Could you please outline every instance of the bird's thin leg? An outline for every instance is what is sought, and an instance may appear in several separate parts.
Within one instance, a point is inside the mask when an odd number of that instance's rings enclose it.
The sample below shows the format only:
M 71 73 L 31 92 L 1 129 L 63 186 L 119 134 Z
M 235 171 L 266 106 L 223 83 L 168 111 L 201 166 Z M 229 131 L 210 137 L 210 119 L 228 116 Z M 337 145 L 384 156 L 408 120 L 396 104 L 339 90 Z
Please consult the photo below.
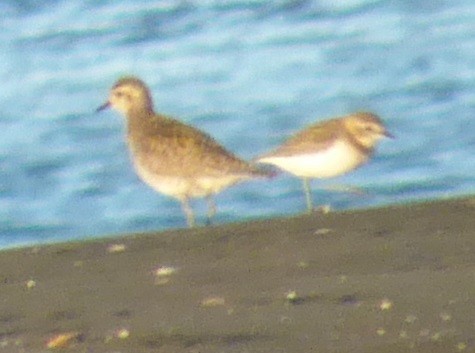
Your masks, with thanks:
M 216 204 L 214 198 L 212 194 L 208 194 L 206 198 L 207 198 L 208 209 L 207 218 L 207 225 L 211 225 L 212 224 L 212 220 L 216 214 L 217 208 L 216 209 Z
M 308 178 L 303 178 L 303 184 L 306 201 L 307 207 L 307 212 L 310 213 L 313 211 L 313 206 L 311 190 L 310 183 L 310 179 Z
M 193 212 L 193 210 L 189 203 L 189 198 L 185 196 L 181 200 L 182 209 L 185 215 L 189 228 L 191 228 L 195 226 L 195 218 Z

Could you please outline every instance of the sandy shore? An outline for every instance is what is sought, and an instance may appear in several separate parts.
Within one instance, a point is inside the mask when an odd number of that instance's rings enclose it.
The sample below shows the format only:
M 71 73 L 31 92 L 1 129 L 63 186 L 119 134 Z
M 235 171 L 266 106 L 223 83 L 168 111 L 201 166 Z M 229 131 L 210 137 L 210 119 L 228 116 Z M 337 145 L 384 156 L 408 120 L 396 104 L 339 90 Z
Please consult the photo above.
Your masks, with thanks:
M 57 335 L 71 333 L 72 338 L 64 344 L 63 352 L 168 352 L 366 352 L 475 352 L 475 198 L 459 199 L 367 210 L 319 214 L 187 230 L 181 230 L 111 239 L 0 251 L 1 286 L 0 315 L 0 352 L 50 352 L 46 344 L 62 346 L 53 340 Z

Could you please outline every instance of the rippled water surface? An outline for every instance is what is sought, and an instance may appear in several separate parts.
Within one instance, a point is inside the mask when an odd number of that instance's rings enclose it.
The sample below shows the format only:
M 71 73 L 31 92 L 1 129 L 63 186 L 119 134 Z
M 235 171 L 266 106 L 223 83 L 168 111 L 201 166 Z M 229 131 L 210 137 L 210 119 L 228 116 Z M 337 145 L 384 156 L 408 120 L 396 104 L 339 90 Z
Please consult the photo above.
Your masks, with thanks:
M 288 135 L 314 121 L 363 109 L 379 113 L 397 139 L 382 142 L 372 162 L 354 173 L 331 180 L 313 182 L 315 203 L 328 204 L 339 210 L 474 193 L 475 184 L 475 3 L 471 0 L 372 1 L 368 0 L 332 1 L 126 1 L 7 1 L 0 3 L 0 74 L 3 82 L 0 97 L 0 247 L 184 226 L 179 203 L 156 193 L 138 180 L 132 169 L 124 139 L 123 119 L 113 111 L 95 114 L 93 110 L 105 100 L 110 87 L 122 74 L 137 74 L 151 86 L 157 110 L 179 118 L 207 132 L 238 155 L 249 159 L 281 143 Z M 218 196 L 218 223 L 297 213 L 305 208 L 300 181 L 284 174 L 270 182 L 251 182 L 232 187 Z M 201 217 L 206 210 L 203 200 L 193 203 Z

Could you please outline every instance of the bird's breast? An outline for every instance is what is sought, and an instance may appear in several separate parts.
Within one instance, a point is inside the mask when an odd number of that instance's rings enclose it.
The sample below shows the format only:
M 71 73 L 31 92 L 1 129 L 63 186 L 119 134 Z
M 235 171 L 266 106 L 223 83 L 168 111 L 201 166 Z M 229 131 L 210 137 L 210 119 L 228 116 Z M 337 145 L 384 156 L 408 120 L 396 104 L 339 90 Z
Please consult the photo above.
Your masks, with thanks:
M 356 148 L 346 141 L 338 141 L 325 149 L 296 154 L 289 156 L 270 156 L 260 159 L 259 162 L 268 164 L 272 164 L 295 175 L 300 177 L 319 178 L 329 178 L 344 174 L 356 168 L 360 165 L 367 161 L 369 157 L 369 153 L 363 153 L 360 149 Z

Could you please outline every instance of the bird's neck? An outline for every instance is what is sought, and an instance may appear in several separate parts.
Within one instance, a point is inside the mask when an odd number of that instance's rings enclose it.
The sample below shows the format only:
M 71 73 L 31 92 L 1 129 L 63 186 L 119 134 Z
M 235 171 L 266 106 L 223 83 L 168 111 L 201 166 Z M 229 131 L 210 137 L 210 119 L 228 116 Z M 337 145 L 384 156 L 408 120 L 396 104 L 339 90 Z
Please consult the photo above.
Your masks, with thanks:
M 370 155 L 373 153 L 374 149 L 374 143 L 371 143 L 367 140 L 356 137 L 352 134 L 348 134 L 348 138 L 353 142 L 353 146 L 358 150 L 362 152 Z
M 131 108 L 127 113 L 127 125 L 129 132 L 136 131 L 147 131 L 149 126 L 153 124 L 153 120 L 154 114 L 153 108 L 149 107 L 140 107 L 138 108 Z

